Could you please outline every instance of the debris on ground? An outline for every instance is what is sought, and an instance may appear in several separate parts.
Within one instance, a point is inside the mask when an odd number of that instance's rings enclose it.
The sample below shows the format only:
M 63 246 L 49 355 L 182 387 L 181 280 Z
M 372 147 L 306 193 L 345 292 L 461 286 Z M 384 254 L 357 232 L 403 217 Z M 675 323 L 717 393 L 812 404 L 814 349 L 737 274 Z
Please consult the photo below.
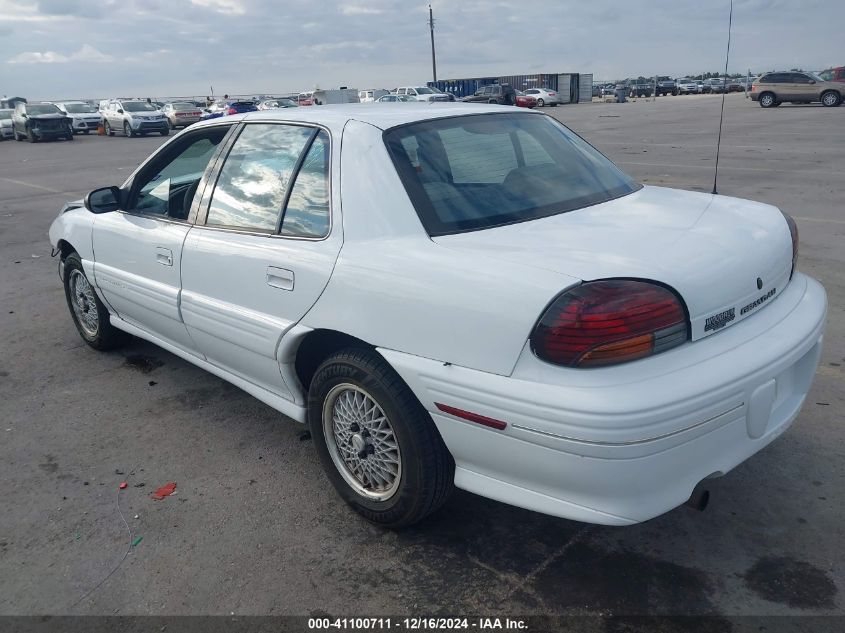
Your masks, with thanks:
M 127 488 L 128 484 L 125 482 L 121 482 L 118 488 L 122 490 Z
M 132 547 L 136 547 L 142 540 L 144 536 L 137 536 L 132 540 L 131 545 Z
M 151 496 L 155 500 L 161 500 L 168 496 L 173 494 L 177 486 L 176 482 L 170 482 L 158 488 Z

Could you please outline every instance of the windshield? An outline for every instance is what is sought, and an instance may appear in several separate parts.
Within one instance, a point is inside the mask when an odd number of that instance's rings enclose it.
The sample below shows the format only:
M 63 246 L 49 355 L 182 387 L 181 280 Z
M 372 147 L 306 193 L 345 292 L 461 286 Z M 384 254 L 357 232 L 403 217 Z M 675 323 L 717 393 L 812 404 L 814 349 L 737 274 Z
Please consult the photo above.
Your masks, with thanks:
M 0 120 L 6 120 L 11 119 L 12 114 L 12 110 L 6 109 L 2 110 L 0 110 Z
M 26 106 L 26 110 L 27 114 L 33 115 L 48 114 L 62 114 L 58 107 L 53 104 L 30 104 Z
M 129 102 L 123 102 L 122 106 L 124 110 L 130 112 L 135 112 L 154 111 L 157 109 L 153 104 L 145 102 L 135 102 L 131 101 Z
M 383 136 L 395 166 L 426 230 L 432 236 L 459 233 L 530 220 L 570 211 L 621 197 L 639 189 L 639 185 L 580 137 L 549 117 L 525 113 L 472 115 L 425 121 L 388 130 Z
M 435 93 L 432 89 L 425 87 L 419 87 L 415 89 L 418 94 L 435 94 Z
M 68 113 L 94 113 L 98 112 L 96 108 L 90 104 L 82 103 L 77 104 L 75 103 L 63 104 Z

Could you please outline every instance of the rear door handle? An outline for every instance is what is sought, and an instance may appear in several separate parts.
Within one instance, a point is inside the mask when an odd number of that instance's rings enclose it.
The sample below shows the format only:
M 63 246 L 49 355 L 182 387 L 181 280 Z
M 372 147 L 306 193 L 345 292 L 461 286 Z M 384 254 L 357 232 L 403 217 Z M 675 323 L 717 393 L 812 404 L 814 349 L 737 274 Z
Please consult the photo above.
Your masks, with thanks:
M 160 264 L 166 266 L 173 266 L 173 255 L 171 250 L 163 247 L 156 247 L 156 261 Z
M 294 281 L 295 277 L 294 272 L 290 270 L 272 266 L 268 266 L 266 273 L 266 282 L 269 286 L 285 290 L 292 291 L 294 288 Z

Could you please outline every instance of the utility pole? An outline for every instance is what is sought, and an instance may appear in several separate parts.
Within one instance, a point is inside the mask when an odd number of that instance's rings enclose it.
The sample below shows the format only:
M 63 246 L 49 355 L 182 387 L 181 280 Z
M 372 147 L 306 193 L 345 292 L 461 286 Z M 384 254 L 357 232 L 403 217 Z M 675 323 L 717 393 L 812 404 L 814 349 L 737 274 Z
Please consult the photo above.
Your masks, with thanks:
M 429 22 L 431 42 L 432 69 L 433 75 L 433 81 L 436 82 L 437 80 L 436 63 L 435 51 L 434 36 L 434 24 L 433 13 L 431 5 L 429 3 Z

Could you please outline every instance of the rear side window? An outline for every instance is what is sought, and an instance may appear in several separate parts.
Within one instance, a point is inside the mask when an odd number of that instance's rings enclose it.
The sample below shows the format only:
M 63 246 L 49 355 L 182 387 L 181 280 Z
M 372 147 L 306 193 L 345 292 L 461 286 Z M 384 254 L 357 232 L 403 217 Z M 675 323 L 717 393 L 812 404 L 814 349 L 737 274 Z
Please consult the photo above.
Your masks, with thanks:
M 549 117 L 526 113 L 473 115 L 432 120 L 394 128 L 384 133 L 385 142 L 408 194 L 429 234 L 433 236 L 476 230 L 554 215 L 617 198 L 637 190 L 640 186 L 582 139 Z
M 314 132 L 313 128 L 289 125 L 269 124 L 251 124 L 246 126 L 234 144 L 221 171 L 211 199 L 206 225 L 235 228 L 272 233 L 276 231 L 283 207 L 288 186 L 299 158 Z
M 281 234 L 294 237 L 320 238 L 328 235 L 330 226 L 329 141 L 327 133 L 321 130 L 313 141 L 298 172 L 284 213 Z

